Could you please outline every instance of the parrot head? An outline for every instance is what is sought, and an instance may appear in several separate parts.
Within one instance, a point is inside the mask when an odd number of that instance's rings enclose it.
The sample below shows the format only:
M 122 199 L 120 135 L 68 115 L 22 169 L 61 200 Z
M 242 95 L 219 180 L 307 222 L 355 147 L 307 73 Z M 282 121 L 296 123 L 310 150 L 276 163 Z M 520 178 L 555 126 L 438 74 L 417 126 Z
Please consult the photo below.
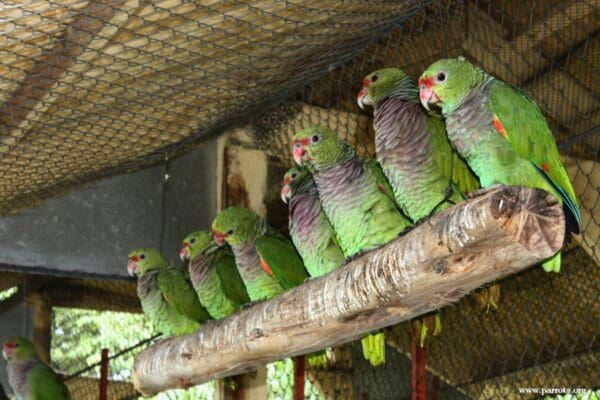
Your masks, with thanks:
M 300 131 L 293 136 L 292 142 L 294 154 L 294 158 L 298 165 L 309 165 L 328 166 L 344 158 L 348 152 L 349 147 L 334 131 L 328 128 L 317 126 L 311 126 Z M 304 155 L 299 158 L 296 157 L 297 152 Z
M 260 216 L 248 209 L 239 207 L 229 207 L 218 214 L 212 224 L 212 233 L 217 244 L 221 246 L 225 242 L 233 246 L 246 243 L 260 233 L 260 229 L 263 225 L 261 223 L 262 219 Z
M 4 342 L 2 354 L 5 359 L 10 362 L 16 362 L 29 360 L 37 358 L 37 352 L 34 346 L 30 341 L 23 337 L 17 336 L 11 338 Z
M 363 81 L 363 86 L 357 96 L 357 102 L 360 108 L 364 110 L 364 106 L 371 106 L 384 100 L 397 91 L 401 90 L 405 87 L 414 87 L 414 83 L 408 75 L 401 70 L 396 68 L 385 68 L 373 72 L 366 76 Z
M 484 77 L 485 73 L 472 64 L 462 58 L 457 59 L 443 59 L 434 63 L 425 71 L 421 75 L 418 82 L 420 102 L 428 111 L 431 104 L 439 104 L 442 108 L 442 110 L 450 108 L 460 103 L 463 98 L 469 93 L 471 89 L 479 84 Z
M 294 190 L 297 186 L 297 183 L 305 176 L 309 173 L 307 169 L 299 166 L 294 166 L 287 171 L 284 176 L 283 181 L 283 185 L 281 191 L 281 198 L 283 202 L 287 204 L 289 200 L 293 194 Z
M 145 275 L 148 271 L 161 269 L 168 266 L 169 262 L 158 250 L 151 248 L 139 248 L 129 253 L 128 258 L 128 263 L 127 267 L 129 275 L 133 277 L 136 276 L 140 277 Z
M 180 251 L 180 257 L 183 261 L 193 259 L 200 254 L 203 254 L 217 247 L 212 234 L 207 231 L 201 230 L 190 233 L 183 241 Z

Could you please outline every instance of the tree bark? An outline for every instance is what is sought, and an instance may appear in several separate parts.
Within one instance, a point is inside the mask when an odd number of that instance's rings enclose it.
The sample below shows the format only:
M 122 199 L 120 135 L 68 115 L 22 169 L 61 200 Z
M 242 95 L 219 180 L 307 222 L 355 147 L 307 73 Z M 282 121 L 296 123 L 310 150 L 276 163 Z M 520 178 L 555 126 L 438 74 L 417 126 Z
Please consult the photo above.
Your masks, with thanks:
M 340 269 L 320 278 L 312 280 L 273 299 L 253 306 L 225 319 L 208 323 L 194 334 L 164 340 L 147 349 L 137 357 L 133 373 L 134 386 L 146 396 L 171 388 L 184 388 L 215 379 L 245 372 L 272 361 L 346 343 L 371 331 L 407 320 L 452 303 L 482 285 L 522 270 L 549 257 L 562 247 L 565 228 L 562 207 L 553 196 L 544 191 L 519 187 L 503 187 L 479 195 L 423 222 L 391 243 L 356 258 Z

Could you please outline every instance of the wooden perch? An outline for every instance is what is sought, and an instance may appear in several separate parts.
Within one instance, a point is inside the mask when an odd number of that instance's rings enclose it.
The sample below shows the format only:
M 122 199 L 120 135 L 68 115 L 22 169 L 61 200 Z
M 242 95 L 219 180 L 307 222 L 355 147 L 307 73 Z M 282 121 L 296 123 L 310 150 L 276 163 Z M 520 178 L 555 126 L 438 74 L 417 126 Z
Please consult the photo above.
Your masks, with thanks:
M 342 344 L 360 337 L 368 332 L 413 318 L 451 303 L 484 284 L 517 272 L 554 254 L 563 244 L 565 227 L 562 208 L 553 196 L 543 191 L 519 187 L 506 187 L 493 190 L 443 212 L 422 223 L 390 244 L 361 256 L 340 269 L 320 278 L 312 280 L 271 300 L 257 304 L 228 318 L 206 324 L 198 332 L 183 337 L 166 339 L 147 349 L 137 357 L 133 373 L 134 386 L 146 396 L 171 388 L 185 388 L 218 378 L 242 373 L 272 361 Z

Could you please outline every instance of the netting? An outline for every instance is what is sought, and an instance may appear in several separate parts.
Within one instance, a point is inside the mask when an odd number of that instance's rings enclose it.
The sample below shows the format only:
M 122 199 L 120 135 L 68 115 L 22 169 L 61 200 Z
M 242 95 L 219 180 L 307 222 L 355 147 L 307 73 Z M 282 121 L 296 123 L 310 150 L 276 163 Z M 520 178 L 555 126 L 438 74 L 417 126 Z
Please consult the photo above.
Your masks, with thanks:
M 66 376 L 65 380 L 74 399 L 98 399 L 101 371 L 101 349 L 109 349 L 107 394 L 109 399 L 137 399 L 139 395 L 131 383 L 131 374 L 135 356 L 154 342 L 159 335 L 154 334 L 150 321 L 142 314 L 136 314 L 119 312 L 86 310 L 59 307 L 53 309 L 53 322 L 51 356 L 53 368 Z M 207 384 L 187 390 L 176 390 L 164 392 L 151 399 L 157 400 L 176 400 L 187 399 L 214 400 L 214 384 Z
M 399 66 L 414 78 L 438 58 L 463 56 L 503 80 L 521 88 L 536 100 L 549 120 L 581 204 L 584 229 L 567 247 L 561 274 L 547 274 L 536 267 L 501 282 L 501 299 L 497 310 L 483 310 L 472 296 L 442 310 L 443 334 L 427 342 L 428 390 L 448 399 L 503 399 L 540 398 L 539 388 L 597 388 L 600 377 L 598 370 L 600 319 L 600 220 L 599 116 L 600 4 L 595 0 L 551 0 L 532 2 L 513 0 L 451 0 L 378 2 L 288 1 L 208 2 L 116 0 L 92 1 L 11 0 L 0 3 L 0 177 L 0 214 L 14 211 L 95 179 L 161 162 L 237 125 L 249 132 L 258 147 L 286 166 L 290 164 L 290 136 L 302 127 L 316 123 L 334 128 L 364 155 L 374 155 L 370 113 L 361 111 L 354 101 L 364 75 L 383 66 Z M 41 291 L 53 307 L 99 309 L 97 314 L 54 308 L 52 364 L 67 375 L 86 370 L 69 381 L 78 398 L 96 398 L 100 349 L 107 346 L 113 355 L 152 335 L 142 319 L 114 329 L 120 336 L 109 342 L 99 323 L 113 311 L 140 311 L 131 284 L 73 281 L 66 287 L 50 281 L 43 288 L 19 274 L 1 274 L 0 305 L 16 296 L 5 291 L 17 286 L 19 298 Z M 327 369 L 308 371 L 308 398 L 400 399 L 410 397 L 411 324 L 407 323 L 387 329 L 388 363 L 375 369 L 362 360 L 356 347 Z M 143 349 L 147 343 L 112 360 L 109 399 L 135 398 L 128 376 L 132 356 Z M 289 364 L 282 364 L 283 372 L 271 371 L 271 397 L 289 398 Z M 210 388 L 193 398 L 212 398 Z

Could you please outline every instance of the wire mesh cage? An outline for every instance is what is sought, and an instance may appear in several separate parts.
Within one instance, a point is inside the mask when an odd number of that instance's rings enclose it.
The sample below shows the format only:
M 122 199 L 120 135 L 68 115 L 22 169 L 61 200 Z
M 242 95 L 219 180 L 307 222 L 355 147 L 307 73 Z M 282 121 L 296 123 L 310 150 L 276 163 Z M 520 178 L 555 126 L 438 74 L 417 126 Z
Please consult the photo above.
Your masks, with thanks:
M 539 1 L 448 0 L 379 2 L 286 1 L 206 2 L 123 0 L 85 1 L 11 0 L 0 3 L 0 161 L 0 213 L 7 214 L 96 179 L 160 163 L 236 126 L 249 133 L 257 147 L 284 165 L 291 164 L 290 137 L 307 124 L 327 125 L 335 130 L 364 156 L 374 156 L 372 117 L 358 108 L 355 99 L 364 75 L 383 66 L 401 66 L 413 79 L 438 58 L 462 56 L 533 97 L 546 115 L 581 204 L 583 231 L 566 246 L 561 274 L 548 274 L 536 267 L 500 282 L 501 298 L 496 310 L 482 308 L 473 295 L 441 310 L 444 332 L 426 343 L 428 391 L 443 399 L 515 399 L 544 397 L 538 388 L 598 389 L 600 319 L 600 219 L 599 115 L 600 5 L 597 0 Z M 91 306 L 97 299 L 81 297 L 80 307 L 99 311 L 80 311 L 50 290 L 53 310 L 52 365 L 65 376 L 76 399 L 97 392 L 101 347 L 116 355 L 141 341 L 142 345 L 111 360 L 109 398 L 136 398 L 129 382 L 132 357 L 142 350 L 153 333 L 141 315 L 112 315 L 116 311 L 140 311 L 128 301 L 106 307 Z M 405 399 L 411 396 L 410 368 L 412 324 L 406 323 L 386 329 L 388 356 L 386 365 L 375 369 L 362 360 L 357 346 L 345 349 L 346 355 L 327 369 L 308 371 L 305 398 Z M 269 398 L 289 398 L 290 360 L 269 367 Z M 0 303 L 28 290 L 20 274 L 4 274 L 0 284 Z M 194 393 L 195 398 L 214 398 L 214 387 Z M 109 292 L 121 300 L 131 288 Z M 109 338 L 105 330 L 118 330 L 119 335 Z

